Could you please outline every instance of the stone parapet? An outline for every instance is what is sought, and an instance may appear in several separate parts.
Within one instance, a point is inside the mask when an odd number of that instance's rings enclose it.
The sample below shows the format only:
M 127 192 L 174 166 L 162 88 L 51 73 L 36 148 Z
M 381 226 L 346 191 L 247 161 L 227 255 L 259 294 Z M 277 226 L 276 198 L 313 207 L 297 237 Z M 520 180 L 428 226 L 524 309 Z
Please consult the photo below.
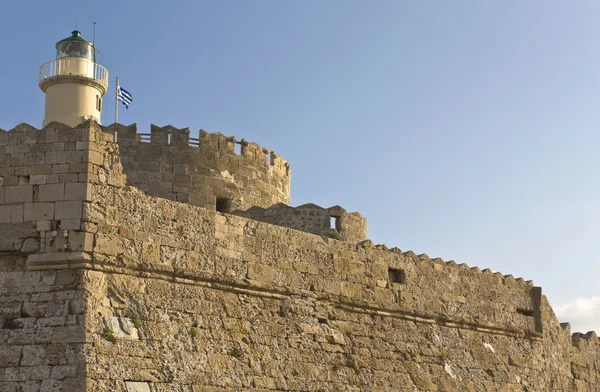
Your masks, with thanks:
M 292 207 L 282 203 L 279 203 L 267 208 L 257 207 L 252 207 L 245 211 L 234 211 L 233 214 L 255 220 L 302 231 L 322 236 L 346 241 L 355 242 L 364 241 L 367 237 L 367 220 L 357 212 L 349 213 L 340 206 L 335 206 L 328 208 L 323 208 L 314 204 L 306 204 L 296 207 Z
M 216 208 L 217 200 L 225 202 L 227 209 L 245 209 L 255 206 L 267 207 L 277 203 L 289 203 L 291 176 L 289 164 L 276 154 L 244 139 L 238 142 L 235 137 L 228 137 L 218 133 L 210 133 L 200 130 L 198 139 L 191 139 L 189 128 L 179 129 L 171 126 L 159 127 L 152 124 L 150 134 L 137 134 L 137 125 L 124 126 L 120 124 L 114 124 L 103 128 L 105 132 L 116 135 L 128 184 L 137 187 L 150 195 L 187 203 L 208 208 Z M 239 153 L 235 151 L 238 143 L 240 146 Z

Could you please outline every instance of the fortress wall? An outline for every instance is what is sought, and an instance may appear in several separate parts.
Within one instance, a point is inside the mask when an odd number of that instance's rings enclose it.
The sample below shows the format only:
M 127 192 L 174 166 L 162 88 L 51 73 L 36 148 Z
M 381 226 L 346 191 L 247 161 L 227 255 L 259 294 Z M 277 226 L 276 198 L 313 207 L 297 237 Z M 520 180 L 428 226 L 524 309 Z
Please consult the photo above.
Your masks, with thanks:
M 85 361 L 85 352 L 89 350 L 84 327 L 85 317 L 85 301 L 80 278 L 80 270 L 64 270 L 28 271 L 25 267 L 25 259 L 23 255 L 0 253 L 0 391 L 14 392 L 19 391 L 85 391 L 86 370 Z
M 391 251 L 366 242 L 358 246 L 353 243 L 334 240 L 192 206 L 149 197 L 134 188 L 118 189 L 99 185 L 93 187 L 94 202 L 84 202 L 83 218 L 87 226 L 94 227 L 94 262 L 137 270 L 155 270 L 165 274 L 181 273 L 201 276 L 205 279 L 225 280 L 245 284 L 249 281 L 256 285 L 317 294 L 372 308 L 449 324 L 456 323 L 513 335 L 534 337 L 540 335 L 539 314 L 541 291 L 523 280 L 457 265 L 397 250 Z M 403 277 L 390 277 L 395 272 Z
M 58 278 L 46 284 L 28 284 L 28 274 L 75 273 L 74 281 L 61 288 L 73 290 L 73 298 L 84 298 L 83 311 L 69 301 L 69 315 L 76 315 L 78 329 L 72 333 L 76 342 L 63 341 L 64 335 L 50 343 L 81 345 L 65 347 L 82 350 L 86 365 L 78 368 L 76 377 L 57 376 L 60 382 L 86 375 L 86 391 L 149 391 L 372 391 L 598 391 L 599 343 L 596 334 L 571 335 L 568 327 L 561 328 L 540 289 L 525 281 L 484 270 L 372 244 L 340 241 L 147 195 L 134 187 L 125 186 L 116 144 L 92 122 L 71 130 L 58 131 L 58 138 L 82 138 L 82 149 L 100 153 L 94 162 L 86 162 L 82 180 L 90 187 L 81 200 L 82 211 L 72 235 L 84 238 L 82 250 L 45 243 L 49 231 L 40 230 L 40 251 L 27 251 L 22 248 L 4 251 L 0 258 L 21 266 L 18 275 L 0 275 L 0 306 L 13 300 L 11 289 L 31 293 L 37 285 L 50 292 L 56 289 Z M 14 140 L 0 157 L 2 173 L 9 178 L 15 149 L 25 148 L 27 137 L 13 136 Z M 16 365 L 5 366 L 0 376 L 1 387 L 16 389 L 12 375 L 30 371 L 22 360 Z M 37 335 L 37 321 L 22 323 L 20 335 Z M 4 328 L 0 330 L 0 354 L 13 349 Z M 34 134 L 47 145 L 51 128 Z M 55 214 L 49 228 L 62 226 Z M 18 297 L 14 307 L 27 299 Z M 27 221 L 37 228 L 40 221 Z
M 189 138 L 189 129 L 177 129 L 171 126 L 159 127 L 152 125 L 150 135 L 137 134 L 136 124 L 127 127 L 116 123 L 104 128 L 107 133 L 118 135 L 117 139 L 128 184 L 137 187 L 150 195 L 210 208 L 215 208 L 217 198 L 230 199 L 230 209 L 246 209 L 252 206 L 267 207 L 280 202 L 289 203 L 290 197 L 290 174 L 289 165 L 276 154 L 242 139 L 240 155 L 235 152 L 236 138 L 200 130 L 198 145 L 190 145 L 196 142 Z
M 97 335 L 107 324 L 106 317 L 126 320 L 133 313 L 138 320 L 137 339 L 120 339 L 113 343 L 97 339 L 99 347 L 89 365 L 90 379 L 99 389 L 124 388 L 124 380 L 137 380 L 156 390 L 172 390 L 183 385 L 217 391 L 258 391 L 262 390 L 299 391 L 457 391 L 596 390 L 599 339 L 593 334 L 585 337 L 582 347 L 573 346 L 569 332 L 561 328 L 540 289 L 525 281 L 485 270 L 373 245 L 368 241 L 357 245 L 166 200 L 152 198 L 133 188 L 97 186 L 93 190 L 94 200 L 84 206 L 84 219 L 94 230 L 93 270 L 86 274 L 91 299 L 102 310 L 88 323 L 88 333 Z M 404 271 L 403 282 L 393 282 L 392 271 Z
M 110 136 L 101 132 L 95 123 L 89 121 L 73 128 L 52 122 L 41 131 L 23 123 L 8 132 L 0 130 L 0 391 L 86 391 L 86 354 L 90 349 L 90 342 L 86 340 L 84 291 L 81 277 L 84 272 L 73 268 L 92 258 L 85 252 L 93 249 L 93 237 L 82 229 L 83 201 L 91 199 L 91 183 L 124 186 L 124 181 L 113 145 L 107 146 Z M 53 263 L 52 267 L 37 268 L 31 257 L 38 257 L 42 264 Z
M 322 236 L 356 243 L 367 238 L 367 220 L 358 213 L 349 213 L 344 209 L 338 206 L 331 207 L 326 209 L 314 204 L 306 204 L 294 208 L 282 203 L 279 203 L 267 208 L 253 207 L 245 211 L 234 211 L 233 214 L 255 220 L 302 231 Z
M 96 334 L 106 326 L 106 317 L 125 319 L 134 313 L 139 320 L 138 339 L 120 339 L 114 343 L 97 339 L 99 349 L 93 352 L 89 367 L 90 377 L 99 389 L 124 388 L 124 380 L 143 382 L 158 391 L 173 390 L 183 385 L 213 391 L 503 391 L 554 390 L 558 391 L 597 390 L 598 338 L 592 334 L 583 339 L 581 347 L 573 346 L 569 331 L 561 328 L 540 289 L 520 279 L 418 256 L 365 243 L 360 246 L 165 200 L 153 199 L 133 188 L 101 188 L 84 219 L 97 224 L 93 269 L 85 274 L 90 297 L 100 314 L 91 316 L 88 333 Z M 389 282 L 388 267 L 401 268 L 406 272 L 405 284 Z M 103 213 L 102 201 L 108 200 L 118 208 Z

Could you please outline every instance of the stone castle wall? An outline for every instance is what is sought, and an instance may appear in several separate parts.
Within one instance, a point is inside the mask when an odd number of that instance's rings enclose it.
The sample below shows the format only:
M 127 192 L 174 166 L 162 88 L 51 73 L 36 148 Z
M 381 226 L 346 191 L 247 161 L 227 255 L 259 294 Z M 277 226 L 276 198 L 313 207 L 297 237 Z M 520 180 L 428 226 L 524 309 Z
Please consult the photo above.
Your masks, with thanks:
M 226 137 L 219 133 L 207 133 L 201 129 L 199 139 L 193 141 L 189 136 L 189 129 L 177 129 L 171 126 L 159 127 L 152 125 L 150 134 L 138 134 L 136 125 L 126 126 L 115 124 L 104 128 L 105 132 L 117 135 L 121 158 L 128 184 L 137 187 L 150 195 L 214 209 L 217 199 L 223 199 L 227 210 L 239 209 L 244 210 L 253 206 L 268 207 L 277 203 L 289 204 L 291 176 L 289 165 L 275 153 L 243 139 L 238 143 L 234 137 Z M 236 143 L 241 144 L 240 153 L 236 153 Z
M 0 390 L 12 391 L 44 383 L 72 383 L 71 391 L 328 391 L 599 391 L 600 343 L 595 333 L 571 335 L 568 326 L 560 326 L 540 288 L 522 279 L 381 246 L 337 240 L 148 195 L 124 184 L 117 145 L 91 121 L 75 129 L 18 130 L 0 134 L 0 176 L 12 185 L 1 184 L 2 206 L 9 206 L 10 217 L 38 203 L 54 203 L 53 215 L 23 216 L 23 224 L 3 222 L 4 241 L 12 247 L 0 253 L 0 316 L 6 321 L 0 332 Z M 65 195 L 58 192 L 39 200 L 41 189 L 32 188 L 32 200 L 14 197 L 20 191 L 29 196 L 28 184 L 19 184 L 19 174 L 45 164 L 22 160 L 18 154 L 51 157 L 63 147 L 65 158 L 81 147 L 81 162 L 49 164 L 68 166 L 69 173 L 83 163 L 76 179 L 87 185 L 81 197 L 81 214 L 71 219 L 56 219 Z M 54 302 L 60 289 L 73 291 L 57 305 L 38 305 L 44 309 L 63 306 L 60 321 L 77 319 L 73 343 L 60 334 L 48 343 L 36 340 L 21 344 L 10 336 L 35 336 L 54 313 L 24 313 L 22 302 Z M 23 360 L 31 349 L 50 350 L 45 344 L 63 345 L 57 356 L 43 352 L 36 364 Z M 67 220 L 72 232 L 62 239 L 53 233 Z M 52 368 L 57 364 L 77 365 L 77 371 L 66 374 Z M 37 291 L 56 293 L 51 300 L 30 296 Z M 36 366 L 51 367 L 49 377 L 34 370 Z M 67 241 L 71 236 L 83 239 L 79 248 Z M 73 278 L 66 285 L 62 274 L 70 274 Z M 40 246 L 24 246 L 38 238 Z M 23 230 L 4 231 L 15 225 Z
M 86 301 L 80 278 L 82 271 L 65 269 L 57 270 L 29 271 L 25 266 L 25 259 L 23 255 L 0 253 L 0 391 L 6 392 L 29 391 L 84 391 L 86 383 L 86 352 L 92 347 L 86 342 L 85 321 Z
M 252 207 L 245 211 L 234 211 L 233 214 L 255 220 L 306 232 L 331 238 L 353 242 L 364 241 L 367 237 L 367 220 L 357 212 L 349 213 L 340 206 L 336 206 L 325 209 L 314 204 L 305 204 L 294 208 L 282 203 L 280 203 L 267 208 L 257 207 Z

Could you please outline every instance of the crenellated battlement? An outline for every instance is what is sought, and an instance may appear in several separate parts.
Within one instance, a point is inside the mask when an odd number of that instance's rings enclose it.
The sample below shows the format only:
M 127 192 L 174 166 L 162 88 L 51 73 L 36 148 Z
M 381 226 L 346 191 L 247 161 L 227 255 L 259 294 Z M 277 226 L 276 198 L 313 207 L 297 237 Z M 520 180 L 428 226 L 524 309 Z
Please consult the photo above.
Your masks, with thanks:
M 328 208 L 324 208 L 314 204 L 309 203 L 296 207 L 292 207 L 283 203 L 279 203 L 272 206 L 265 208 L 255 206 L 245 211 L 234 211 L 233 214 L 259 221 L 290 228 L 322 236 L 356 243 L 363 240 L 367 237 L 367 220 L 357 212 L 348 213 L 345 209 L 339 206 L 335 206 Z
M 189 128 L 178 129 L 172 126 L 159 127 L 152 124 L 149 134 L 139 133 L 136 124 L 129 125 L 113 124 L 105 127 L 95 124 L 104 132 L 112 136 L 119 146 L 122 161 L 128 184 L 139 188 L 150 195 L 210 208 L 216 208 L 218 201 L 222 201 L 222 211 L 228 212 L 235 209 L 241 210 L 256 206 L 267 207 L 279 203 L 289 203 L 290 197 L 291 175 L 289 164 L 274 152 L 244 139 L 238 142 L 234 136 L 229 137 L 217 132 L 212 134 L 200 129 L 199 139 L 191 138 Z M 20 134 L 19 138 L 29 138 L 25 142 L 33 143 L 41 140 L 46 136 L 41 136 L 61 130 L 60 141 L 68 141 L 68 135 L 80 126 L 72 127 L 53 121 L 41 130 L 27 124 L 20 124 L 9 131 L 0 130 L 4 135 Z M 236 145 L 240 145 L 239 154 L 236 150 Z
M 211 208 L 215 208 L 217 204 L 226 205 L 224 211 L 235 209 L 246 209 L 252 206 L 267 207 L 280 202 L 289 203 L 290 195 L 291 173 L 289 164 L 273 151 L 241 138 L 240 142 L 233 136 L 226 136 L 218 132 L 209 133 L 201 129 L 198 138 L 191 138 L 189 128 L 178 129 L 172 126 L 161 127 L 151 124 L 150 133 L 138 133 L 137 124 L 127 126 L 116 123 L 102 128 L 105 132 L 113 135 L 119 145 L 125 172 L 128 178 L 128 183 L 141 189 L 151 195 Z
M 137 124 L 125 125 L 115 123 L 104 127 L 105 132 L 118 135 L 118 143 L 127 145 L 140 144 L 148 144 L 162 146 L 200 148 L 224 154 L 236 155 L 262 163 L 269 164 L 282 173 L 290 176 L 290 167 L 287 161 L 273 151 L 261 146 L 254 142 L 250 142 L 245 139 L 237 140 L 235 136 L 226 136 L 219 132 L 209 133 L 202 129 L 199 130 L 199 138 L 191 138 L 189 128 L 179 129 L 169 125 L 162 127 L 151 124 L 150 133 L 138 133 Z M 236 144 L 241 146 L 238 153 Z

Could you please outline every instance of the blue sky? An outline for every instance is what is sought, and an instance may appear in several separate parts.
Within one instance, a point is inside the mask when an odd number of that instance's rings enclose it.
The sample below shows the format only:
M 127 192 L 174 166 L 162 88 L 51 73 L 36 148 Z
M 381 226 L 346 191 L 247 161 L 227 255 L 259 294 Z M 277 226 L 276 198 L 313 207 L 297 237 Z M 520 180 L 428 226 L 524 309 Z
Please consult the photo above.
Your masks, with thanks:
M 338 204 L 369 218 L 369 235 L 375 242 L 535 280 L 553 304 L 580 329 L 600 328 L 600 256 L 599 108 L 600 104 L 600 3 L 592 1 L 413 2 L 376 0 L 271 1 L 55 1 L 51 4 L 25 0 L 5 5 L 0 17 L 0 41 L 4 53 L 0 68 L 0 128 L 9 129 L 22 121 L 41 126 L 45 98 L 37 86 L 39 65 L 54 58 L 54 43 L 70 34 L 77 18 L 84 37 L 92 39 L 93 21 L 98 23 L 99 62 L 135 96 L 130 110 L 120 110 L 120 123 L 138 123 L 140 132 L 148 132 L 150 123 L 220 132 L 254 141 L 277 152 L 290 162 L 293 174 L 292 205 L 312 202 L 327 207 Z M 114 122 L 114 86 L 105 98 L 104 124 Z

